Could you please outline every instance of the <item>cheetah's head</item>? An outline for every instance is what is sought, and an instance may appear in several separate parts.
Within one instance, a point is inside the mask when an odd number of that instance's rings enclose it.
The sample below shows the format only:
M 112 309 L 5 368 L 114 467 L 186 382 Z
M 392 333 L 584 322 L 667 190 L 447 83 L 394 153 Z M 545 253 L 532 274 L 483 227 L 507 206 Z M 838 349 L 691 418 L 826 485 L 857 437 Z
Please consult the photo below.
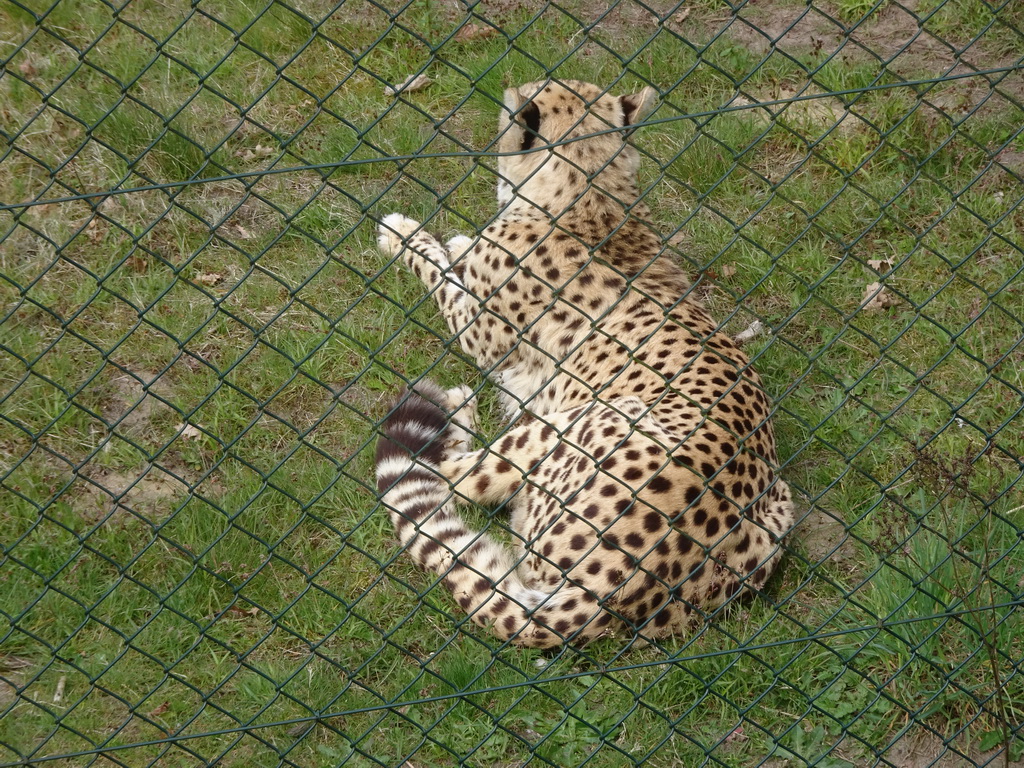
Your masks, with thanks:
M 570 204 L 589 182 L 602 187 L 601 177 L 626 177 L 632 185 L 635 179 L 639 154 L 626 143 L 626 130 L 645 117 L 655 105 L 657 92 L 649 86 L 636 93 L 618 97 L 607 94 L 603 89 L 585 82 L 548 80 L 530 83 L 504 91 L 504 108 L 499 118 L 499 206 L 504 207 L 518 197 L 557 215 L 558 203 Z M 553 186 L 563 188 L 564 202 L 550 199 Z

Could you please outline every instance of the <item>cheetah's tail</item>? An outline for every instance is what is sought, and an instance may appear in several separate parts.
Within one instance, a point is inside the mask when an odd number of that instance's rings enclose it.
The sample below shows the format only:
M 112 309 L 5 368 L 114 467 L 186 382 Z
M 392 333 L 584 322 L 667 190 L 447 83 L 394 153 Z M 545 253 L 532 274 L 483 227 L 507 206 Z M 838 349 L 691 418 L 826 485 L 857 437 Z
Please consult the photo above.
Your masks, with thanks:
M 378 490 L 402 544 L 421 567 L 437 573 L 475 623 L 491 627 L 499 636 L 521 645 L 548 647 L 561 644 L 566 639 L 551 630 L 564 614 L 590 599 L 580 588 L 567 584 L 552 594 L 525 586 L 517 574 L 511 549 L 485 533 L 471 531 L 456 509 L 455 499 L 449 483 L 439 472 L 452 431 L 444 391 L 431 382 L 420 382 L 413 391 L 404 393 L 383 424 L 376 451 L 376 471 Z

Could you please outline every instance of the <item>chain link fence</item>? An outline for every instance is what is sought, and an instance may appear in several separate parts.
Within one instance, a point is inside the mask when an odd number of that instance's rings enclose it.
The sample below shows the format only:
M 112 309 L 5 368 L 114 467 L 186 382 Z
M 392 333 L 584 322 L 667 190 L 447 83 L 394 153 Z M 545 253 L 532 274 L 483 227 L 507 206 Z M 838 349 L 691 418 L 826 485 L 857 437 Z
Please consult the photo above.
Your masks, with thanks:
M 1024 6 L 983 0 L 601 2 L 446 2 L 155 0 L 0 0 L 0 612 L 0 765 L 449 766 L 888 766 L 1011 765 L 1024 755 L 1024 493 Z M 445 236 L 480 232 L 495 216 L 495 122 L 504 88 L 550 77 L 588 80 L 621 95 L 653 85 L 661 101 L 632 137 L 642 156 L 641 191 L 668 249 L 693 277 L 695 294 L 749 354 L 772 396 L 782 475 L 795 491 L 798 521 L 765 594 L 717 614 L 687 634 L 650 643 L 624 637 L 548 652 L 514 647 L 471 625 L 450 595 L 402 553 L 373 485 L 372 443 L 401 386 L 425 376 L 480 391 L 484 440 L 505 428 L 483 376 L 452 342 L 430 295 L 375 248 L 375 222 L 399 210 Z M 501 512 L 474 518 L 500 530 Z

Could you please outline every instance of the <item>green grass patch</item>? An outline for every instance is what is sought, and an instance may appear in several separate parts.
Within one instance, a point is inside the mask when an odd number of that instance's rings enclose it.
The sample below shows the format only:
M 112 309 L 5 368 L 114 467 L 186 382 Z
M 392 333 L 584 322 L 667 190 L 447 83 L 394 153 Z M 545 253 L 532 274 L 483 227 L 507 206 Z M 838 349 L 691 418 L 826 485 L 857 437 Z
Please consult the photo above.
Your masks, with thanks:
M 710 0 L 662 17 L 635 4 L 476 7 L 471 18 L 449 5 L 418 0 L 390 11 L 375 3 L 144 2 L 117 9 L 84 1 L 0 6 L 1 202 L 39 204 L 0 211 L 0 608 L 0 761 L 109 759 L 235 765 L 623 766 L 809 764 L 838 768 L 876 761 L 895 739 L 933 739 L 972 756 L 1003 746 L 1019 759 L 1021 624 L 1019 613 L 1024 299 L 1020 84 L 1011 73 L 992 88 L 983 77 L 904 87 L 900 78 L 932 78 L 953 66 L 938 47 L 913 47 L 894 59 L 891 29 L 907 12 L 848 0 L 832 9 L 876 55 L 832 48 L 828 32 L 772 29 L 769 48 L 741 27 L 747 12 Z M 373 435 L 401 385 L 421 377 L 481 386 L 486 436 L 500 428 L 490 389 L 451 343 L 431 297 L 374 248 L 374 218 L 399 210 L 445 237 L 478 229 L 494 214 L 495 159 L 472 154 L 489 150 L 504 88 L 551 75 L 663 92 L 654 125 L 636 132 L 653 219 L 697 280 L 696 294 L 732 335 L 763 322 L 747 347 L 774 398 L 782 467 L 804 520 L 766 594 L 681 637 L 647 647 L 621 637 L 554 654 L 501 647 L 469 624 L 444 589 L 401 554 L 373 489 Z M 923 30 L 953 44 L 978 70 L 1002 65 L 1020 45 L 1022 17 L 1012 6 L 953 0 L 916 8 Z M 429 87 L 392 96 L 384 89 L 423 71 Z M 872 283 L 886 289 L 887 307 L 864 307 Z

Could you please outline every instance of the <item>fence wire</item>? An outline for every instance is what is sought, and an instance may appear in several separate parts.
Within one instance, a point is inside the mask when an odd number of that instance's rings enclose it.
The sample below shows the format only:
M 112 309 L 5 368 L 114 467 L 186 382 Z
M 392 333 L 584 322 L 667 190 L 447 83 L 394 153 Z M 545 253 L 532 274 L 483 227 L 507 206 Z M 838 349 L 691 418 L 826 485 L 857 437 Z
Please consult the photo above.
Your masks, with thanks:
M 233 2 L 209 0 L 0 0 L 0 612 L 0 765 L 491 766 L 842 766 L 1009 765 L 1024 758 L 1024 493 L 1024 7 L 984 0 L 601 2 Z M 550 651 L 522 648 L 472 624 L 443 586 L 402 552 L 373 482 L 373 443 L 401 388 L 425 377 L 479 393 L 483 445 L 508 429 L 486 377 L 452 338 L 429 293 L 376 247 L 376 223 L 398 211 L 442 235 L 476 234 L 495 219 L 496 123 L 505 88 L 548 78 L 592 81 L 616 96 L 654 87 L 659 105 L 631 134 L 641 155 L 640 194 L 671 258 L 687 267 L 696 297 L 750 356 L 771 396 L 781 475 L 794 490 L 798 523 L 783 543 L 784 559 L 762 593 L 668 638 L 616 637 Z M 508 534 L 503 511 L 476 510 L 473 525 Z

